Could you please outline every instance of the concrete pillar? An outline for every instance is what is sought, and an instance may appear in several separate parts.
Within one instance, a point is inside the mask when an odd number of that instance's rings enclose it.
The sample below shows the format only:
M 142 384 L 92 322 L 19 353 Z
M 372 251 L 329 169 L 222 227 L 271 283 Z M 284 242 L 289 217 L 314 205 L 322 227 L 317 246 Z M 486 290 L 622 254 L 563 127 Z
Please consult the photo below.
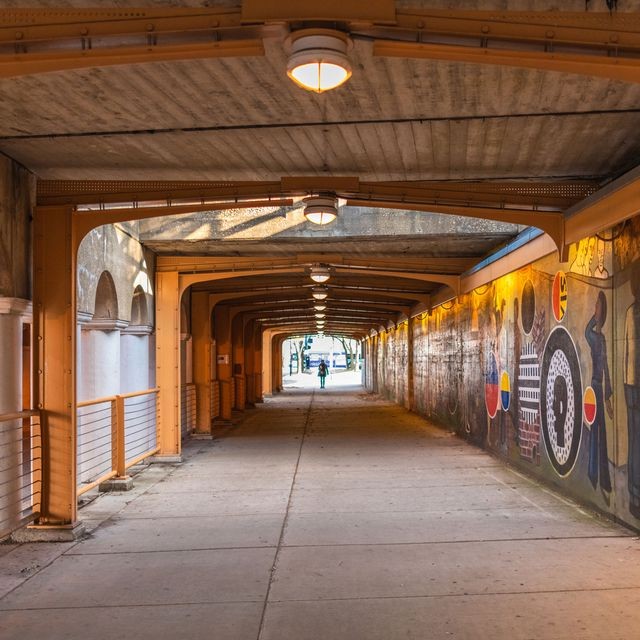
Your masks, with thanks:
M 255 321 L 245 319 L 243 326 L 244 340 L 245 384 L 246 391 L 245 398 L 246 404 L 251 407 L 256 403 L 255 380 Z
M 211 403 L 212 359 L 211 354 L 212 350 L 209 296 L 208 292 L 193 292 L 191 300 L 192 308 L 193 363 L 193 381 L 196 387 L 196 433 L 211 434 Z
M 230 310 L 228 306 L 222 305 L 217 305 L 214 309 L 214 330 L 217 350 L 216 367 L 217 378 L 220 385 L 220 419 L 223 421 L 231 421 L 233 404 L 232 371 L 231 353 L 232 351 L 231 328 Z
M 13 298 L 0 297 L 0 378 L 0 415 L 21 412 L 23 407 L 23 320 L 31 311 L 31 301 Z M 0 473 L 0 486 L 7 502 L 3 508 L 2 519 L 5 524 L 20 521 L 22 506 L 22 476 L 27 470 L 23 468 L 24 460 L 30 460 L 30 440 L 24 437 L 22 432 L 23 420 L 0 421 L 0 449 L 3 458 Z
M 123 329 L 120 333 L 120 393 L 126 393 L 145 390 L 153 386 L 149 381 L 150 367 L 150 339 L 151 327 L 130 326 Z
M 112 321 L 92 320 L 81 325 L 81 357 L 82 369 L 78 369 L 78 396 L 79 400 L 87 400 L 114 395 L 120 393 L 121 377 L 120 373 L 121 365 L 121 340 L 120 331 L 126 327 L 126 323 L 119 321 Z M 144 370 L 146 374 L 147 366 L 145 358 Z

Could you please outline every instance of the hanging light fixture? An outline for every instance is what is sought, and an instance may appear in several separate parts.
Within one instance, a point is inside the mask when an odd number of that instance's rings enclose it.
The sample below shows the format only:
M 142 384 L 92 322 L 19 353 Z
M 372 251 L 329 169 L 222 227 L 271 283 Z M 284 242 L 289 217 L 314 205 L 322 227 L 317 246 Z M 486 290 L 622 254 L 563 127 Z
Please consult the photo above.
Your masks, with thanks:
M 318 313 L 316 313 L 315 316 L 317 319 L 321 319 L 325 318 L 325 314 L 322 312 Z
M 326 308 L 326 304 L 314 304 L 314 310 L 319 311 L 324 311 Z
M 309 222 L 320 225 L 325 225 L 335 220 L 337 216 L 337 199 L 335 194 L 324 194 L 316 196 L 311 196 L 303 199 L 305 204 L 304 215 Z
M 330 279 L 330 273 L 329 268 L 325 265 L 318 264 L 314 264 L 311 269 L 310 278 L 315 282 L 320 283 L 324 283 Z
M 328 289 L 323 286 L 316 286 L 318 287 L 313 287 L 312 291 L 312 295 L 314 299 L 319 300 L 323 300 L 327 298 L 328 294 Z
M 323 320 L 319 320 L 321 321 L 317 321 L 316 324 L 317 327 L 324 327 L 325 321 Z
M 353 43 L 347 34 L 329 29 L 302 29 L 292 33 L 290 37 L 290 45 L 291 51 L 287 66 L 287 75 L 299 86 L 307 90 L 319 93 L 336 88 L 348 80 L 352 74 L 352 70 L 347 51 Z

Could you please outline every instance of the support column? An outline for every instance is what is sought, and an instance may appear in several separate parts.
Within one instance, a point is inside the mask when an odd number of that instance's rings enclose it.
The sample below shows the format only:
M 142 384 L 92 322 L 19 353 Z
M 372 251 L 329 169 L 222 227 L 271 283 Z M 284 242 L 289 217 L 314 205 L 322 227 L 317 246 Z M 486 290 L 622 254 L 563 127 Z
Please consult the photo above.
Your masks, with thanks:
M 160 453 L 156 456 L 159 461 L 181 461 L 180 414 L 180 336 L 179 332 L 180 304 L 179 277 L 177 272 L 156 272 L 156 383 L 159 388 L 159 409 L 160 433 L 159 441 Z
M 216 362 L 217 378 L 220 384 L 220 420 L 223 422 L 231 422 L 233 402 L 232 375 L 231 352 L 232 348 L 231 337 L 231 330 L 230 311 L 228 306 L 221 305 L 217 305 L 214 310 L 215 337 L 217 348 L 217 358 Z
M 254 383 L 255 403 L 262 403 L 263 401 L 264 388 L 263 383 L 263 370 L 262 366 L 263 356 L 263 331 L 260 325 L 256 323 L 254 337 Z
M 196 434 L 211 434 L 211 382 L 212 378 L 211 361 L 211 334 L 209 300 L 209 292 L 192 292 L 192 306 L 193 367 L 193 381 L 196 387 Z
M 262 386 L 263 396 L 271 396 L 273 393 L 272 368 L 272 347 L 273 335 L 271 330 L 267 330 L 263 333 L 262 344 Z
M 245 320 L 243 324 L 244 344 L 245 377 L 246 399 L 246 404 L 253 407 L 256 401 L 255 380 L 255 324 L 254 320 Z
M 244 323 L 243 314 L 234 312 L 231 317 L 231 321 L 232 333 L 231 337 L 232 341 L 232 355 L 234 386 L 233 408 L 240 411 L 245 409 L 246 396 L 245 379 L 245 373 L 246 369 L 245 362 Z
M 76 385 L 75 362 L 76 340 L 75 307 L 76 250 L 79 242 L 74 233 L 71 207 L 37 207 L 34 211 L 34 326 L 35 346 L 33 354 L 34 372 L 34 405 L 42 411 L 42 494 L 41 515 L 38 521 L 41 535 L 48 539 L 73 539 L 83 530 L 77 521 L 76 468 Z

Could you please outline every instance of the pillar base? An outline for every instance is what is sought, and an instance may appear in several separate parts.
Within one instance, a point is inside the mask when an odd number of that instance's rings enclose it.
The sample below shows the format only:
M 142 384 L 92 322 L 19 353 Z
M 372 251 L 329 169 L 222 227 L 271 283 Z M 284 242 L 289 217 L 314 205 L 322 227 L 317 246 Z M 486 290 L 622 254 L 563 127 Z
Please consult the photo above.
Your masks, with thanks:
M 190 439 L 195 440 L 212 440 L 213 438 L 212 434 L 204 432 L 200 433 L 197 432 L 190 435 Z
M 170 464 L 182 463 L 183 459 L 181 454 L 172 454 L 168 455 L 156 455 L 150 458 L 151 463 L 156 464 L 160 463 L 161 464 L 165 463 Z
M 229 427 L 233 426 L 233 424 L 232 420 L 228 419 L 216 418 L 213 423 L 215 428 L 216 427 Z
M 81 521 L 77 521 L 73 524 L 65 525 L 29 525 L 14 532 L 11 536 L 11 540 L 18 543 L 49 542 L 70 542 L 75 541 L 83 537 L 85 533 L 85 526 Z
M 119 492 L 124 491 L 130 491 L 134 485 L 132 476 L 124 476 L 109 479 L 99 484 L 98 488 L 99 492 L 110 492 L 115 491 Z

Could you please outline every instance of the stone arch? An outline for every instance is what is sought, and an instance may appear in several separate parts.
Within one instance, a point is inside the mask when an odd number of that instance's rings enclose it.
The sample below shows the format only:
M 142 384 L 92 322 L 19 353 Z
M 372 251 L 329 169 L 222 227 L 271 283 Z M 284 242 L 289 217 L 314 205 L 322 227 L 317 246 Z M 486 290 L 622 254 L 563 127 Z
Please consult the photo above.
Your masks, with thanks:
M 134 290 L 131 303 L 131 313 L 130 326 L 137 326 L 141 327 L 150 325 L 147 298 L 142 286 L 138 285 Z
M 100 276 L 96 290 L 93 320 L 109 320 L 113 321 L 117 320 L 118 312 L 118 302 L 117 293 L 114 280 L 109 271 L 103 271 Z

